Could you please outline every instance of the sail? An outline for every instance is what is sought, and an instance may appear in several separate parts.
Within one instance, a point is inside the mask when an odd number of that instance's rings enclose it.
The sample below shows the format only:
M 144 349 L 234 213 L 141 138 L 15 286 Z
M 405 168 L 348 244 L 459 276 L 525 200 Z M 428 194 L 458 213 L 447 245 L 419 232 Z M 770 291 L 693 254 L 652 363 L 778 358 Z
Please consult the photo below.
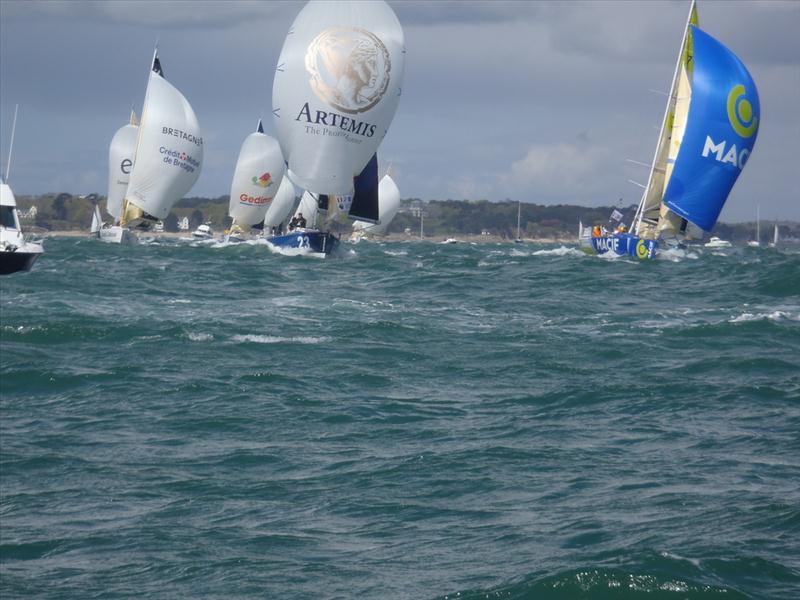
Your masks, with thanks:
M 90 233 L 95 233 L 99 232 L 102 226 L 103 222 L 100 210 L 99 204 L 95 204 L 94 209 L 91 226 L 90 229 Z
M 117 220 L 122 217 L 124 198 L 128 188 L 130 175 L 133 165 L 133 161 L 138 133 L 135 113 L 131 113 L 131 122 L 118 129 L 111 141 L 109 148 L 109 178 L 106 210 Z
M 149 75 L 134 164 L 125 198 L 126 202 L 161 221 L 166 217 L 173 205 L 189 191 L 199 176 L 203 158 L 203 141 L 195 113 L 184 96 L 163 77 L 160 63 L 155 56 L 153 68 Z
M 355 231 L 363 230 L 372 234 L 379 235 L 383 235 L 398 212 L 401 204 L 400 199 L 400 191 L 393 179 L 387 174 L 380 180 L 378 193 L 379 201 L 379 218 L 377 223 L 371 223 L 364 221 L 358 220 L 354 222 L 353 227 Z
M 330 2 L 312 0 L 298 14 L 284 43 L 277 65 L 273 88 L 273 110 L 279 140 L 293 183 L 315 194 L 345 196 L 353 193 L 353 177 L 361 172 L 386 134 L 399 102 L 404 71 L 404 37 L 400 23 L 391 8 L 383 0 Z
M 378 169 L 377 154 L 373 156 L 364 168 L 355 179 L 354 184 L 354 191 L 349 211 L 349 217 L 366 221 L 377 223 L 380 217 L 379 210 L 379 192 Z
M 314 228 L 318 227 L 318 221 L 320 218 L 318 205 L 319 201 L 317 197 L 312 194 L 308 191 L 304 191 L 297 209 L 294 214 L 295 217 L 302 214 L 306 220 L 308 228 Z
M 760 112 L 758 93 L 753 79 L 738 57 L 717 40 L 697 27 L 691 26 L 694 45 L 694 64 L 692 84 L 692 96 L 685 133 L 663 200 L 665 205 L 678 215 L 706 231 L 712 229 L 733 186 L 752 151 L 757 135 Z
M 284 173 L 284 162 L 277 140 L 263 133 L 260 120 L 258 125 L 261 130 L 250 134 L 242 144 L 232 181 L 229 205 L 229 214 L 237 225 L 251 227 L 263 221 L 270 205 L 277 192 Z
M 287 220 L 294 206 L 295 200 L 295 189 L 288 177 L 284 175 L 272 202 L 269 205 L 264 220 L 264 224 L 265 228 L 276 227 Z
M 691 25 L 698 25 L 698 18 L 696 4 L 692 2 L 676 68 L 674 73 L 667 104 L 648 181 L 634 220 L 634 231 L 641 236 L 651 238 L 656 237 L 656 226 L 674 226 L 674 222 L 670 221 L 670 216 L 662 210 L 663 194 L 671 175 L 672 164 L 680 148 L 687 118 L 691 92 L 690 78 L 693 65 L 693 42 L 691 34 Z

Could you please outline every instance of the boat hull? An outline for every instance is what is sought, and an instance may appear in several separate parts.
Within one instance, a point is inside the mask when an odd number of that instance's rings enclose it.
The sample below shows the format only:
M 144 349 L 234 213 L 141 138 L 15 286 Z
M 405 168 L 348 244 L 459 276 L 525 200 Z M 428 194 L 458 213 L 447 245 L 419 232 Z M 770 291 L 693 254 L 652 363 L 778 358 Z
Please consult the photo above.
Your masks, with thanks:
M 29 250 L 21 248 L 14 251 L 7 250 L 0 252 L 0 276 L 22 271 L 29 271 L 39 256 L 44 252 L 40 245 L 36 244 L 36 249 Z M 35 246 L 32 244 L 26 244 L 26 246 Z
M 113 226 L 109 227 L 105 227 L 100 230 L 98 236 L 101 241 L 106 243 L 127 244 L 136 244 L 138 240 L 134 233 L 128 229 L 120 226 Z
M 339 244 L 339 239 L 329 232 L 323 232 L 315 230 L 303 229 L 305 230 L 296 230 L 287 234 L 268 237 L 267 241 L 272 247 L 285 254 L 327 256 L 331 254 Z
M 580 244 L 583 251 L 590 254 L 601 255 L 609 253 L 619 256 L 630 256 L 642 260 L 655 258 L 658 246 L 658 242 L 654 240 L 646 240 L 632 234 L 624 233 L 615 233 L 599 236 L 581 236 Z

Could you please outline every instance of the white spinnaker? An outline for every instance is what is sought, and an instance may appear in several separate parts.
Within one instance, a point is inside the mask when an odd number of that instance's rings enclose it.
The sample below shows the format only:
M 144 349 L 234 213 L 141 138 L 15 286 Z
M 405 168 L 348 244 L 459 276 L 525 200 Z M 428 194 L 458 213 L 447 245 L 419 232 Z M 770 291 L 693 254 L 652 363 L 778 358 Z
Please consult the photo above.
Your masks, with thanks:
M 189 191 L 199 176 L 203 158 L 203 142 L 196 116 L 186 98 L 173 86 L 160 75 L 151 70 L 147 89 L 134 165 L 125 199 L 158 219 L 164 220 L 174 204 Z
M 263 133 L 255 132 L 247 137 L 242 145 L 232 181 L 229 206 L 229 213 L 236 223 L 243 226 L 251 226 L 262 222 L 273 199 L 277 193 L 284 174 L 284 163 L 279 144 L 275 139 Z
M 387 174 L 381 180 L 379 184 L 378 194 L 379 212 L 379 220 L 376 224 L 357 220 L 353 222 L 353 231 L 363 230 L 368 233 L 378 235 L 383 235 L 400 208 L 400 191 L 393 179 Z
M 352 194 L 354 177 L 364 168 L 385 136 L 398 105 L 404 71 L 404 37 L 401 25 L 391 8 L 383 0 L 355 1 L 322 1 L 312 0 L 298 14 L 284 43 L 277 65 L 273 88 L 273 109 L 278 136 L 292 181 L 299 187 L 314 193 L 341 196 Z
M 130 175 L 132 170 L 138 132 L 138 126 L 131 124 L 126 124 L 118 130 L 113 137 L 109 147 L 109 175 L 106 211 L 117 220 L 122 217 L 124 198 L 128 188 Z
M 264 219 L 265 232 L 268 228 L 275 227 L 287 220 L 294 206 L 295 198 L 295 189 L 288 177 L 284 176 L 276 194 L 269 206 Z

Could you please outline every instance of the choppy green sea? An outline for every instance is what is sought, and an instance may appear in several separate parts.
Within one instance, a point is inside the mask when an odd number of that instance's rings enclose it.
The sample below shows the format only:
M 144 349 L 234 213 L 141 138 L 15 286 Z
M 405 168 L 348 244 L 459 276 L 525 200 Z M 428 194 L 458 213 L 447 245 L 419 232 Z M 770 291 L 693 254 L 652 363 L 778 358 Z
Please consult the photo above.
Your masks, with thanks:
M 283 599 L 800 598 L 800 249 L 740 248 L 718 251 L 699 249 L 643 263 L 584 256 L 572 247 L 503 244 L 346 243 L 341 257 L 324 260 L 272 255 L 264 246 L 200 244 L 172 240 L 122 248 L 87 239 L 52 238 L 32 272 L 0 278 L 0 598 L 278 598 Z

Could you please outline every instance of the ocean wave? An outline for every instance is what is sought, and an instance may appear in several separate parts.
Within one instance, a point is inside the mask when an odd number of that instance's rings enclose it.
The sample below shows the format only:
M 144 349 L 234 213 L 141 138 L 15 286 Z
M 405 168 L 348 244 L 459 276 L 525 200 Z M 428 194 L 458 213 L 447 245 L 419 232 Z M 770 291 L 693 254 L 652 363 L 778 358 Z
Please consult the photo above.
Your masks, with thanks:
M 325 336 L 298 336 L 290 337 L 249 334 L 245 335 L 234 335 L 231 339 L 235 342 L 240 342 L 266 344 L 294 343 L 301 344 L 318 344 L 331 342 L 332 338 Z
M 583 257 L 587 255 L 584 252 L 577 248 L 564 246 L 560 246 L 560 247 L 553 249 L 533 251 L 535 252 L 531 253 L 535 256 L 564 256 Z M 604 254 L 599 256 L 605 256 Z

